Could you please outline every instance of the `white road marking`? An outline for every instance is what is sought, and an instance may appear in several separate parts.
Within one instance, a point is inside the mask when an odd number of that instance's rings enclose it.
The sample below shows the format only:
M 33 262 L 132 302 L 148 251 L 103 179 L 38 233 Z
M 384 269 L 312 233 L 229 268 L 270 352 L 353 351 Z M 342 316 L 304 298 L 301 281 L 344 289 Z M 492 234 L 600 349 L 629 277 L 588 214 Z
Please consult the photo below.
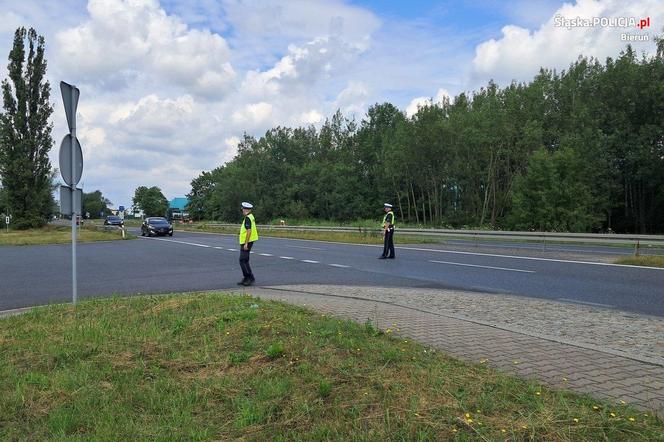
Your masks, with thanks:
M 517 269 L 498 267 L 478 265 L 460 263 L 443 261 L 430 260 L 429 262 L 436 263 L 452 265 L 465 266 L 471 267 L 484 268 L 498 270 L 510 271 L 528 273 L 535 273 L 535 271 L 531 271 L 527 270 Z
M 224 248 L 222 247 L 217 246 L 213 248 L 220 250 L 224 250 Z
M 329 264 L 329 266 L 331 266 L 341 268 L 350 268 L 350 266 L 339 264 Z
M 233 251 L 235 252 L 240 250 L 237 249 L 230 248 L 226 249 L 229 251 Z
M 509 255 L 491 254 L 472 252 L 452 251 L 433 249 L 429 249 L 410 247 L 399 247 L 395 250 L 409 250 L 431 252 L 440 253 L 457 254 L 479 256 L 484 256 L 504 258 L 552 262 L 592 265 L 603 266 L 608 266 L 624 268 L 635 268 L 647 270 L 664 270 L 664 268 L 650 267 L 607 263 L 567 260 L 547 258 L 526 257 Z
M 279 256 L 279 258 L 284 259 L 291 260 L 295 259 L 294 257 L 286 256 Z
M 315 264 L 319 263 L 319 261 L 311 260 L 301 260 L 301 262 L 310 263 L 315 263 Z
M 211 246 L 202 244 L 174 240 L 158 238 L 150 238 L 148 239 L 160 241 L 170 242 L 188 245 L 199 247 L 207 248 L 211 248 Z M 145 238 L 143 239 L 147 239 L 149 238 Z
M 272 257 L 273 256 L 272 254 L 264 253 L 259 253 L 260 256 Z
M 289 245 L 285 245 L 285 247 L 300 248 L 304 249 L 317 250 L 325 250 L 322 248 L 313 247 L 301 246 Z

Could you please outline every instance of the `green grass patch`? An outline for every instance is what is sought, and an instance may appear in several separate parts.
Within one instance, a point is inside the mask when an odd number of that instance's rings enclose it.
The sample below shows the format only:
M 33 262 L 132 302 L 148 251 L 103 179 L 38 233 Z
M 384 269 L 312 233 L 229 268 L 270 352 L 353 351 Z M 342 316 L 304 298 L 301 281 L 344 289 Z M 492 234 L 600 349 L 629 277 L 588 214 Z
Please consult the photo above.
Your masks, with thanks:
M 40 229 L 18 230 L 0 231 L 0 246 L 35 245 L 56 244 L 71 243 L 71 226 L 60 226 L 48 225 Z M 84 242 L 119 240 L 123 239 L 120 230 L 106 231 L 84 227 L 77 229 L 77 241 Z M 132 239 L 136 236 L 127 233 L 125 239 Z
M 639 255 L 641 256 L 636 256 L 621 258 L 615 261 L 616 264 L 635 265 L 640 266 L 657 267 L 664 268 L 664 256 L 657 256 Z
M 415 343 L 384 334 L 370 323 L 360 324 L 334 319 L 299 307 L 242 296 L 198 293 L 159 297 L 117 298 L 41 308 L 0 321 L 0 440 L 358 440 L 664 440 L 664 425 L 658 417 L 623 406 L 613 405 L 499 374 L 482 365 L 465 364 Z
M 259 235 L 265 237 L 275 237 L 297 239 L 325 241 L 358 244 L 383 244 L 383 237 L 381 233 L 373 231 L 365 232 L 352 232 L 326 232 L 308 231 L 304 232 L 283 230 L 268 230 L 259 228 Z M 173 228 L 177 230 L 211 232 L 212 233 L 235 234 L 239 234 L 239 228 L 215 227 L 204 224 L 182 225 L 175 224 Z M 439 239 L 428 237 L 420 237 L 409 235 L 399 235 L 397 229 L 396 238 L 396 242 L 401 245 L 406 244 L 431 244 L 440 243 Z

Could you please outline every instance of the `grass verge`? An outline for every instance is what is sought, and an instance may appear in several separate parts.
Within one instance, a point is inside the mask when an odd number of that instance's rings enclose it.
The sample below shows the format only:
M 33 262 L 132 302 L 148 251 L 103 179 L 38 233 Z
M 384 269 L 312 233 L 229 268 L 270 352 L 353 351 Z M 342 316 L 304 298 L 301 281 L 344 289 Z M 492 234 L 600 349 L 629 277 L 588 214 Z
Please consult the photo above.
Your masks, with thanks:
M 71 243 L 71 227 L 48 225 L 41 229 L 19 230 L 0 231 L 0 246 L 33 245 L 56 244 Z M 84 227 L 77 230 L 77 241 L 84 242 L 119 240 L 123 239 L 119 231 L 101 231 Z M 132 234 L 127 234 L 126 239 L 136 238 Z
M 325 241 L 358 244 L 383 244 L 383 237 L 380 233 L 366 232 L 361 233 L 357 232 L 323 232 L 309 231 L 305 232 L 291 231 L 286 231 L 259 229 L 259 236 Z M 229 234 L 239 234 L 239 228 L 213 227 L 204 224 L 192 225 L 180 225 L 174 224 L 175 230 L 194 231 Z M 397 231 L 397 240 L 398 244 L 435 244 L 441 241 L 432 237 L 399 236 Z
M 664 256 L 657 256 L 639 255 L 641 256 L 636 256 L 621 258 L 615 261 L 616 264 L 636 265 L 640 266 L 657 267 L 664 268 Z
M 497 440 L 664 440 L 664 423 L 650 413 L 638 412 L 628 407 L 611 405 L 499 374 L 483 365 L 465 364 L 410 341 L 385 335 L 369 323 L 362 325 L 330 318 L 299 307 L 247 297 L 200 293 L 161 297 L 143 297 L 82 302 L 76 309 L 68 305 L 45 307 L 0 321 L 0 440 L 231 440 Z

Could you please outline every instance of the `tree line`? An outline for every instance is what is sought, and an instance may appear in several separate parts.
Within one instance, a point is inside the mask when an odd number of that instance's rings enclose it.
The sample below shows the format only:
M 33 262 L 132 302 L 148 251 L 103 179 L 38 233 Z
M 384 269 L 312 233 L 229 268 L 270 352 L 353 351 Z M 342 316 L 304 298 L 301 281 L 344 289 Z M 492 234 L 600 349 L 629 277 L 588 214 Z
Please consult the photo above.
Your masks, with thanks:
M 421 107 L 411 118 L 390 103 L 375 104 L 359 123 L 337 112 L 320 127 L 275 127 L 258 139 L 245 134 L 234 160 L 197 176 L 191 184 L 189 211 L 199 219 L 238 220 L 240 201 L 253 201 L 258 216 L 265 221 L 282 217 L 328 219 L 342 222 L 378 216 L 383 202 L 393 202 L 401 220 L 425 226 L 473 227 L 504 229 L 587 232 L 605 231 L 647 233 L 664 231 L 664 45 L 660 40 L 656 57 L 638 56 L 630 45 L 614 59 L 599 60 L 582 56 L 562 72 L 543 68 L 531 81 L 500 87 L 492 82 L 477 91 Z

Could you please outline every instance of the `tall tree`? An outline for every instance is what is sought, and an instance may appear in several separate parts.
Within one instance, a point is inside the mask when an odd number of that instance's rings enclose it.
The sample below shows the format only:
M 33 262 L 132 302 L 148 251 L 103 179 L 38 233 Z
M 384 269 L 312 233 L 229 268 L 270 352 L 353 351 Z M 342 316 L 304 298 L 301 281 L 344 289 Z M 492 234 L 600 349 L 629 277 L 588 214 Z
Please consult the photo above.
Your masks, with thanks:
M 33 29 L 18 28 L 15 33 L 13 47 L 9 54 L 8 74 L 9 78 L 2 81 L 3 104 L 4 112 L 0 114 L 0 177 L 6 190 L 7 204 L 12 212 L 14 228 L 22 229 L 43 226 L 47 221 L 52 209 L 51 179 L 51 167 L 48 154 L 53 145 L 53 140 L 51 136 L 52 126 L 49 122 L 53 109 L 50 103 L 50 84 L 45 78 L 47 64 L 44 54 L 45 40 Z
M 103 197 L 101 191 L 95 190 L 94 192 L 88 193 L 83 193 L 82 198 L 82 212 L 84 213 L 88 212 L 91 218 L 95 219 L 108 214 L 110 211 L 108 207 L 111 203 L 107 198 Z
M 148 188 L 144 186 L 140 186 L 135 190 L 135 194 L 133 198 L 133 205 L 138 208 L 144 211 L 145 216 L 165 216 L 168 209 L 168 202 L 160 188 L 155 186 Z

